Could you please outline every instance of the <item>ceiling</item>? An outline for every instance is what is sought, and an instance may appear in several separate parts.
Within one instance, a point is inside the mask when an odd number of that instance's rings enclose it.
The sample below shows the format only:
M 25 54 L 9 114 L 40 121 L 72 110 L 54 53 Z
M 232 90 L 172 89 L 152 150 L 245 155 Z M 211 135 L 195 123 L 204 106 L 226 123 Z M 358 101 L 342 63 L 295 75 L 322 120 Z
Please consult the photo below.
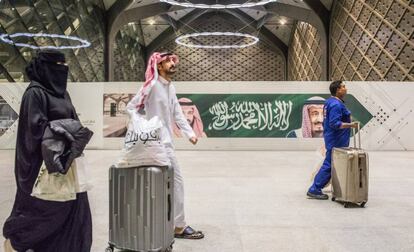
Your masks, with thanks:
M 251 8 L 241 8 L 231 11 L 234 16 L 240 20 L 240 27 L 251 26 L 256 25 L 257 33 L 271 33 L 269 39 L 276 37 L 284 45 L 288 46 L 296 20 L 284 16 L 269 12 L 264 5 Z M 196 27 L 192 27 L 193 20 L 188 23 L 182 21 L 194 13 L 201 10 L 192 8 L 170 8 L 172 10 L 162 15 L 146 18 L 139 21 L 130 22 L 128 25 L 135 29 L 140 31 L 142 35 L 141 41 L 142 45 L 147 46 L 165 31 L 172 27 L 176 33 L 190 32 L 191 30 L 200 32 Z M 260 0 L 175 0 L 177 1 L 188 2 L 196 4 L 200 3 L 207 4 L 228 4 L 235 3 L 239 4 L 249 2 L 256 2 Z M 160 0 L 134 0 L 124 11 L 132 10 L 146 6 L 160 3 Z M 311 10 L 309 6 L 302 0 L 278 0 L 277 2 L 287 5 L 291 5 L 306 10 Z M 319 0 L 327 10 L 331 9 L 333 0 Z M 124 1 L 122 0 L 104 0 L 106 8 L 110 8 L 116 1 Z M 210 10 L 219 15 L 224 15 L 230 11 L 226 10 Z M 198 15 L 196 19 L 202 19 L 209 15 Z M 185 28 L 178 32 L 177 27 Z

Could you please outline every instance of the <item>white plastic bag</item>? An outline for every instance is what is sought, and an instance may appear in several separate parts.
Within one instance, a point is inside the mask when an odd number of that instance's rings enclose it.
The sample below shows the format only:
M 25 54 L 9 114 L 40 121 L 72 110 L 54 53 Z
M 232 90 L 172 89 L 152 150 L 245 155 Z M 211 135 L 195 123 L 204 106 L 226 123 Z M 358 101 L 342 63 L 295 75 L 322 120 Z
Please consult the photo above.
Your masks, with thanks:
M 90 181 L 90 175 L 87 163 L 87 161 L 84 154 L 82 153 L 83 154 L 79 157 L 74 159 L 74 160 L 71 166 L 74 170 L 75 176 L 76 185 L 75 183 L 77 193 L 84 192 L 91 190 L 93 186 L 92 185 Z
M 169 166 L 170 162 L 161 139 L 161 134 L 163 126 L 161 120 L 156 116 L 147 121 L 142 115 L 135 112 L 130 113 L 130 119 L 124 142 L 124 147 L 118 162 L 115 166 L 119 168 L 142 166 Z

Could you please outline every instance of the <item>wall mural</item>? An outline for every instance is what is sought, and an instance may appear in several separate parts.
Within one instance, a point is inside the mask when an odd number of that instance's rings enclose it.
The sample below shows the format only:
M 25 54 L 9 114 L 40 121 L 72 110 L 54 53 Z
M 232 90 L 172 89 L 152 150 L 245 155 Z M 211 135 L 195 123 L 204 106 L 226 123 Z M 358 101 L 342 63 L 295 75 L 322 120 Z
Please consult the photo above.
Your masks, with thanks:
M 296 150 L 313 150 L 322 145 L 323 119 L 323 104 L 330 96 L 327 90 L 330 82 L 174 82 L 182 111 L 200 140 L 196 146 L 191 145 L 186 139 L 182 138 L 178 128 L 174 127 L 177 149 L 191 148 L 213 150 L 219 149 Z M 414 91 L 414 85 L 397 82 L 347 82 L 348 94 L 345 98 L 346 105 L 352 113 L 353 120 L 362 122 L 361 136 L 363 147 L 369 150 L 414 150 L 414 140 L 411 133 L 414 122 L 414 99 L 411 95 Z M 79 84 L 69 83 L 68 89 L 82 123 L 95 132 L 89 148 L 102 149 L 118 149 L 122 147 L 128 121 L 128 116 L 125 110 L 127 104 L 134 96 L 142 83 L 110 82 L 112 83 L 87 83 Z M 1 129 L 0 140 L 0 148 L 14 148 L 18 119 L 20 100 L 27 85 L 23 83 L 0 84 L 0 125 Z

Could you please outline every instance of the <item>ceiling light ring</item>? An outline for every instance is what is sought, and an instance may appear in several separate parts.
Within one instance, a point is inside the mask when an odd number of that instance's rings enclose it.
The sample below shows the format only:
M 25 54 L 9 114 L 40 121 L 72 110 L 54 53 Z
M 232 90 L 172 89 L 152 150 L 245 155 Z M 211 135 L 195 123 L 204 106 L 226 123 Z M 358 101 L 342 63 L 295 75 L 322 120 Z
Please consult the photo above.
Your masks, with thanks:
M 62 35 L 58 34 L 33 33 L 32 33 L 16 33 L 12 34 L 0 34 L 0 41 L 1 41 L 8 44 L 13 45 L 20 47 L 25 47 L 33 49 L 72 49 L 85 48 L 90 46 L 91 44 L 89 41 L 73 36 Z M 17 43 L 10 39 L 17 37 L 31 37 L 29 38 L 38 37 L 46 37 L 55 38 L 66 39 L 80 42 L 81 44 L 82 45 L 72 46 L 39 46 L 31 45 L 27 43 Z
M 180 45 L 193 48 L 206 49 L 240 49 L 252 46 L 259 42 L 259 38 L 255 36 L 248 34 L 243 33 L 227 32 L 203 32 L 199 33 L 193 33 L 180 36 L 176 38 L 175 42 Z M 200 37 L 201 36 L 232 36 L 253 39 L 253 41 L 249 43 L 240 45 L 204 45 L 190 44 L 182 42 L 183 39 L 198 37 Z
M 277 0 L 262 0 L 258 2 L 249 2 L 242 4 L 230 4 L 226 5 L 220 4 L 215 4 L 211 5 L 205 4 L 195 4 L 187 2 L 179 2 L 175 0 L 160 0 L 160 2 L 169 3 L 167 4 L 173 5 L 190 8 L 211 9 L 230 9 L 245 8 L 249 8 L 257 6 L 262 6 L 273 2 L 277 2 Z

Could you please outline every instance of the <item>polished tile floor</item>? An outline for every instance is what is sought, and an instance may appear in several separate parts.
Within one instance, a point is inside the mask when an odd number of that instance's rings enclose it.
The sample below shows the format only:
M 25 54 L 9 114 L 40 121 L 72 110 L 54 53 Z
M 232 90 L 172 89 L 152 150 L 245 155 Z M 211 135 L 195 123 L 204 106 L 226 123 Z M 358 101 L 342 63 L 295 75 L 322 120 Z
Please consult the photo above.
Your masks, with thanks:
M 306 199 L 305 193 L 311 182 L 311 176 L 319 160 L 315 152 L 247 151 L 177 151 L 177 157 L 182 169 L 185 181 L 187 222 L 194 227 L 204 231 L 206 238 L 198 241 L 188 240 L 176 240 L 174 247 L 175 252 L 236 252 L 311 251 L 414 251 L 414 152 L 370 152 L 370 177 L 369 200 L 365 208 L 344 208 L 338 203 L 330 201 L 319 201 Z M 94 188 L 89 194 L 94 228 L 93 252 L 104 251 L 108 240 L 108 168 L 119 155 L 119 151 L 90 150 L 86 152 L 92 173 Z M 13 171 L 14 151 L 0 150 L 0 222 L 1 226 L 10 212 L 14 198 L 15 186 Z

